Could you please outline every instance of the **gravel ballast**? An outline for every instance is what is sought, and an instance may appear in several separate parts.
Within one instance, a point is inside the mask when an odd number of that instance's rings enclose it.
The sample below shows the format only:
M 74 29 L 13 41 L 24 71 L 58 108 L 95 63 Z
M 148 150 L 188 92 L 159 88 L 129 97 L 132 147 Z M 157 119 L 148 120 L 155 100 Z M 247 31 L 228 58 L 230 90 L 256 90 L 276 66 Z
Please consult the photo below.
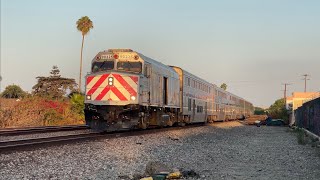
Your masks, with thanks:
M 39 148 L 32 151 L 21 151 L 4 154 L 0 154 L 0 179 L 122 179 L 119 177 L 131 177 L 135 174 L 143 174 L 147 163 L 151 161 L 159 161 L 173 168 L 187 170 L 193 170 L 199 174 L 201 179 L 320 179 L 320 165 L 319 148 L 308 145 L 299 145 L 295 134 L 288 131 L 288 127 L 268 127 L 242 126 L 238 121 L 192 128 L 175 130 L 137 136 L 123 137 L 112 139 L 101 139 L 93 141 L 89 141 Z

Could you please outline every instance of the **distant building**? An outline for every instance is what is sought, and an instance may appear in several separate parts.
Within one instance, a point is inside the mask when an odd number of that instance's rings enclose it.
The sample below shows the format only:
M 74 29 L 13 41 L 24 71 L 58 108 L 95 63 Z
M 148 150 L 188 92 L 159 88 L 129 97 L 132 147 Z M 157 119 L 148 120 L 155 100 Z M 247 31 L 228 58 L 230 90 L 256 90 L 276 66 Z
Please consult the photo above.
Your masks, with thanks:
M 302 106 L 302 104 L 316 98 L 320 97 L 320 92 L 294 92 L 293 91 L 292 96 L 286 98 L 286 109 L 292 112 L 289 118 L 290 122 L 289 121 L 290 125 L 293 125 L 295 123 L 294 114 L 294 110 L 295 110 L 301 106 Z

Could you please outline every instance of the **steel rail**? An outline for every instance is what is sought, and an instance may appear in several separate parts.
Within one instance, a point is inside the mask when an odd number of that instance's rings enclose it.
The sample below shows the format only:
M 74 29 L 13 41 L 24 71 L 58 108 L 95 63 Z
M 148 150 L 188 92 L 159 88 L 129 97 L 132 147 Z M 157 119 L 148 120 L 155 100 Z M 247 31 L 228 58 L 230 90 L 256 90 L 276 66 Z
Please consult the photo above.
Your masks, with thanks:
M 5 141 L 0 141 L 0 150 L 11 149 L 9 150 L 23 147 L 32 147 L 36 145 L 45 144 L 55 143 L 59 142 L 60 143 L 86 139 L 93 138 L 101 136 L 103 136 L 102 134 L 94 132 L 95 133 L 90 132 L 92 133 L 85 133 L 73 135 L 58 136 L 48 137 L 36 138 L 28 139 L 24 139 Z
M 6 136 L 21 135 L 26 134 L 41 133 L 54 132 L 63 131 L 78 130 L 89 129 L 89 127 L 85 125 L 71 125 L 69 126 L 48 126 L 36 127 L 18 128 L 8 128 L 0 129 L 0 136 Z
M 129 130 L 117 132 L 102 133 L 96 132 L 85 133 L 72 135 L 58 136 L 47 137 L 27 139 L 12 140 L 6 141 L 0 141 L 0 152 L 3 151 L 8 151 L 12 152 L 14 150 L 23 150 L 26 148 L 31 148 L 33 149 L 39 145 L 50 145 L 68 143 L 78 142 L 80 140 L 95 140 L 99 138 L 110 139 L 124 137 L 136 136 L 150 134 L 158 133 L 177 130 L 184 129 L 194 128 L 196 127 L 203 126 L 204 125 L 195 124 L 194 125 L 190 125 L 182 127 L 159 128 L 155 128 L 144 130 L 132 130 L 134 131 Z

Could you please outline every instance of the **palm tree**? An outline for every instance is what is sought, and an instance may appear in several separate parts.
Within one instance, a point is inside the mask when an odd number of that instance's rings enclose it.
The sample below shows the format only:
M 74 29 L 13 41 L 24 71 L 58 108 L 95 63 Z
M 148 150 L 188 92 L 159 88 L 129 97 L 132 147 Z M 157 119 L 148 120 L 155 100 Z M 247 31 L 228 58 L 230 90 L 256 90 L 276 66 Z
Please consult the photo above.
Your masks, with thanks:
M 79 85 L 79 93 L 81 90 L 81 85 L 82 69 L 82 56 L 83 52 L 84 38 L 90 30 L 91 29 L 93 28 L 93 23 L 89 18 L 88 16 L 84 16 L 82 17 L 76 22 L 77 26 L 77 28 L 82 34 L 82 42 L 81 51 L 80 64 L 80 68 Z
M 220 85 L 220 88 L 224 89 L 226 92 L 227 86 L 228 85 L 224 83 Z

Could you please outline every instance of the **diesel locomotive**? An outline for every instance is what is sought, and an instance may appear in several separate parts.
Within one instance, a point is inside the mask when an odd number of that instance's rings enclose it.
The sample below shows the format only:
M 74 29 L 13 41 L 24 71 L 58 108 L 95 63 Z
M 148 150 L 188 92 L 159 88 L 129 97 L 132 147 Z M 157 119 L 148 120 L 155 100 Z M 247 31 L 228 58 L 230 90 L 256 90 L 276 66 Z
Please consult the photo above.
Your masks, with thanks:
M 130 49 L 110 49 L 98 53 L 93 59 L 91 65 L 91 71 L 85 78 L 85 116 L 86 124 L 93 129 L 101 131 L 113 131 L 139 128 L 144 129 L 154 126 L 171 126 L 175 124 L 182 125 L 191 123 L 221 121 L 243 118 L 249 116 L 253 113 L 253 107 L 251 103 L 216 86 L 190 73 L 179 67 L 165 65 L 140 53 L 134 51 Z

